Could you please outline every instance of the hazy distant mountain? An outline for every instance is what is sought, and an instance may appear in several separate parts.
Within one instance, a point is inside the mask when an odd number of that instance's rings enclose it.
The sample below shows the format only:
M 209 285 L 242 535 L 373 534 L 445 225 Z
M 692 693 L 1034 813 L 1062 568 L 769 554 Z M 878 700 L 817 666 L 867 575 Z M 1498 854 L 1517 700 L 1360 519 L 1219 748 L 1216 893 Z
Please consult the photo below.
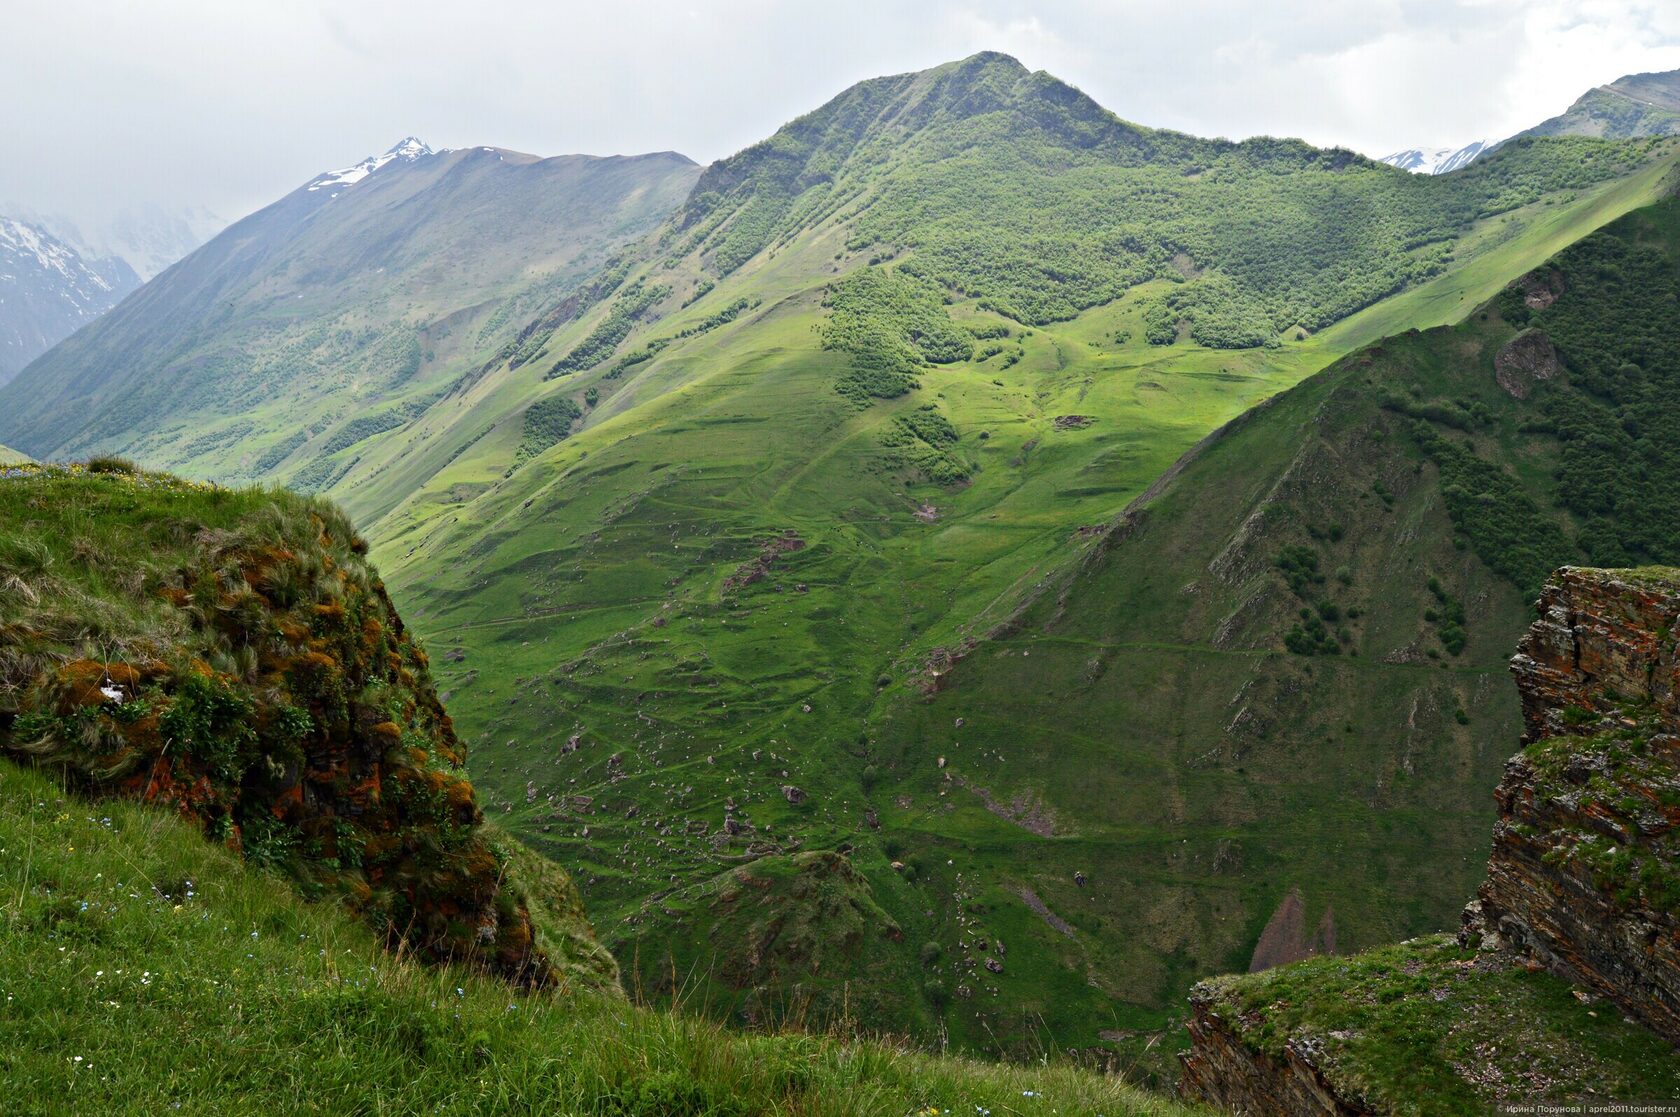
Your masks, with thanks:
M 218 460 L 218 473 L 268 474 L 284 462 L 293 482 L 307 487 L 329 478 L 323 472 L 297 473 L 328 445 L 342 448 L 406 420 L 464 370 L 475 367 L 563 288 L 599 265 L 612 249 L 662 220 L 686 196 L 700 169 L 677 153 L 605 158 L 576 155 L 547 159 L 485 146 L 438 152 L 410 137 L 381 154 L 321 175 L 229 228 L 159 276 L 93 330 L 39 359 L 4 391 L 0 423 L 12 444 L 43 457 L 107 447 L 178 467 L 237 447 L 236 461 Z
M 8 381 L 28 363 L 62 339 L 104 313 L 140 284 L 140 277 L 121 259 L 90 259 L 40 226 L 0 215 L 0 385 Z
M 1415 148 L 1393 153 L 1384 157 L 1380 161 L 1414 173 L 1439 174 L 1457 170 L 1467 165 L 1492 146 L 1492 141 L 1479 140 L 1457 148 L 1444 148 L 1429 150 Z
M 1581 97 L 1565 112 L 1519 134 L 1527 136 L 1580 135 L 1617 139 L 1680 134 L 1680 70 L 1629 75 L 1609 84 L 1592 89 Z
M 153 277 L 210 239 L 230 222 L 200 205 L 171 208 L 147 201 L 127 206 L 110 215 L 73 217 L 64 213 L 43 211 L 19 201 L 0 201 L 0 211 L 45 230 L 87 258 L 118 258 L 130 266 L 143 282 Z

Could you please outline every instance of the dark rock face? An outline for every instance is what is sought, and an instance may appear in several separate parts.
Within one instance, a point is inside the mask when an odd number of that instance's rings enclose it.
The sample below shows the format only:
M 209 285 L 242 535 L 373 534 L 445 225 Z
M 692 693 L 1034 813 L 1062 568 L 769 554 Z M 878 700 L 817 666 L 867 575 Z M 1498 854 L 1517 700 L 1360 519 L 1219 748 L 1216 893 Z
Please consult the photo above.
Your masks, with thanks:
M 1680 616 L 1680 572 L 1626 572 L 1565 569 L 1546 587 L 1541 600 L 1542 618 L 1532 626 L 1512 664 L 1523 700 L 1527 748 L 1511 760 L 1495 795 L 1500 810 L 1486 880 L 1465 914 L 1464 943 L 1521 950 L 1565 978 L 1588 985 L 1673 1042 L 1680 1044 L 1680 693 L 1674 624 Z
M 1281 1060 L 1255 1050 L 1232 1024 L 1214 1010 L 1211 997 L 1200 986 L 1191 996 L 1192 1015 L 1187 1024 L 1192 1046 L 1183 1058 L 1179 1090 L 1182 1096 L 1220 1106 L 1241 1114 L 1273 1114 L 1294 1117 L 1358 1117 L 1376 1112 L 1358 1100 L 1340 1096 L 1317 1066 L 1317 1053 L 1311 1040 L 1290 1041 Z
M 1557 375 L 1560 367 L 1558 357 L 1549 338 L 1541 329 L 1530 329 L 1518 335 L 1499 350 L 1494 360 L 1496 381 L 1502 389 L 1516 399 L 1526 399 L 1536 382 L 1548 380 Z

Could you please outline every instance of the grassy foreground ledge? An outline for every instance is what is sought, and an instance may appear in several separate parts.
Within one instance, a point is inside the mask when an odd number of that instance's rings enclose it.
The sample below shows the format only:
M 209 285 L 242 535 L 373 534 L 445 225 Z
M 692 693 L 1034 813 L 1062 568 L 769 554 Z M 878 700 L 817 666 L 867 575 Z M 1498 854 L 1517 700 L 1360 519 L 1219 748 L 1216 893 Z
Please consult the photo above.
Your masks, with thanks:
M 1339 1098 L 1361 1099 L 1376 1112 L 1404 1115 L 1481 1115 L 1494 1099 L 1653 1099 L 1680 1096 L 1680 1054 L 1650 1031 L 1626 1020 L 1613 1003 L 1580 993 L 1567 982 L 1500 957 L 1481 956 L 1443 933 L 1347 957 L 1316 958 L 1254 974 L 1215 978 L 1198 986 L 1193 997 L 1232 1028 L 1245 1046 L 1272 1060 L 1284 1061 L 1286 1044 L 1302 1045 Z
M 124 800 L 86 800 L 43 773 L 0 760 L 0 1085 L 8 1114 L 101 1113 L 597 1114 L 630 1117 L 781 1114 L 1105 1115 L 1162 1117 L 1197 1112 L 1099 1075 L 1062 1067 L 992 1065 L 910 1052 L 879 1042 L 844 1043 L 821 1036 L 737 1034 L 707 1022 L 588 994 L 513 993 L 504 982 L 463 968 L 427 966 L 382 950 L 370 930 L 334 903 L 305 903 L 278 874 L 253 868 L 165 811 Z

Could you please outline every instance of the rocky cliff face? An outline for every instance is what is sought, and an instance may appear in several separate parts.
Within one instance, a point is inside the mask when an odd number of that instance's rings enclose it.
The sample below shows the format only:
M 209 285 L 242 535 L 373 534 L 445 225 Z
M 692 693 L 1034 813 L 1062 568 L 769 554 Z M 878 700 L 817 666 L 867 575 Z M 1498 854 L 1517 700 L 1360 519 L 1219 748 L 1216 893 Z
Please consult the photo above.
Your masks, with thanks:
M 1187 1098 L 1220 1106 L 1241 1114 L 1288 1114 L 1294 1117 L 1357 1117 L 1375 1112 L 1358 1099 L 1344 1097 L 1318 1066 L 1319 1045 L 1307 1038 L 1287 1041 L 1279 1053 L 1262 1053 L 1244 1036 L 1243 1022 L 1230 1020 L 1213 989 L 1199 985 L 1191 997 L 1192 1015 L 1187 1024 L 1193 1048 L 1183 1058 L 1179 1090 Z
M 1523 701 L 1527 748 L 1510 761 L 1496 795 L 1499 811 L 1487 880 L 1465 913 L 1465 944 L 1519 950 L 1558 974 L 1587 985 L 1674 1042 L 1680 1043 L 1680 718 L 1680 663 L 1673 626 L 1680 615 L 1680 572 L 1565 569 L 1546 587 L 1541 612 L 1512 663 Z
M 1512 662 L 1526 725 L 1523 751 L 1510 760 L 1495 794 L 1499 813 L 1486 880 L 1467 909 L 1457 942 L 1442 934 L 1343 959 L 1317 958 L 1256 974 L 1212 979 L 1196 987 L 1179 1090 L 1183 1095 L 1250 1114 L 1471 1113 L 1495 1102 L 1670 1096 L 1680 1085 L 1680 856 L 1680 569 L 1608 570 L 1564 568 L 1544 587 L 1540 611 Z

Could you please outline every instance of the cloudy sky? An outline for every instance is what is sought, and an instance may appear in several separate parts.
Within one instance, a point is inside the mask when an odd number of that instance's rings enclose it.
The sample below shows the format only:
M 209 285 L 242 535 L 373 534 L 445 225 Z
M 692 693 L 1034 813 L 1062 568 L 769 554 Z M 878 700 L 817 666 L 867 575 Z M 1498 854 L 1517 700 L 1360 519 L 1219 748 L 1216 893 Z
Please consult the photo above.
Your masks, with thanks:
M 90 220 L 134 202 L 207 207 L 230 219 L 265 204 L 319 171 L 351 163 L 412 133 L 439 147 L 491 144 L 544 154 L 679 150 L 703 162 L 740 149 L 859 78 L 926 67 L 985 49 L 1002 50 L 1075 84 L 1126 119 L 1208 135 L 1286 134 L 1381 155 L 1396 149 L 1504 136 L 1564 109 L 1580 92 L 1629 72 L 1680 68 L 1680 5 L 1668 0 L 834 0 L 620 0 L 612 4 L 532 0 L 10 0 L 0 21 L 8 38 L 0 85 L 0 197 Z

